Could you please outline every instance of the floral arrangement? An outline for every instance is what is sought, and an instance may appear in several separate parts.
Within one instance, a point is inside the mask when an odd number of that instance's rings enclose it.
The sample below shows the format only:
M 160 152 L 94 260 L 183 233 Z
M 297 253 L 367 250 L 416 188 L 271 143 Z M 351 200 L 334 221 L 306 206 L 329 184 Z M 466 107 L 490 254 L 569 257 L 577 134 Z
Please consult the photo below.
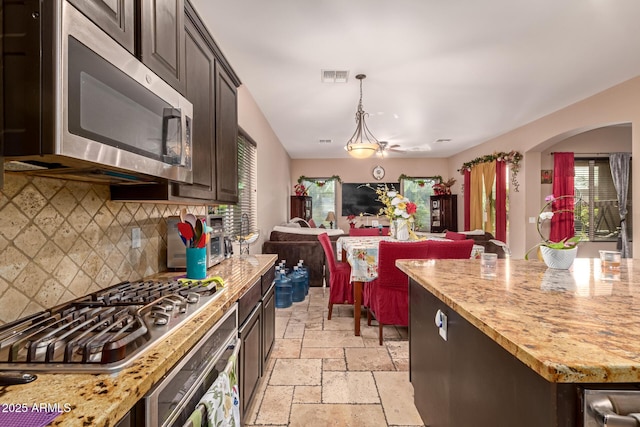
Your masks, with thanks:
M 308 189 L 301 183 L 299 183 L 294 186 L 294 191 L 296 196 L 307 196 L 308 194 Z
M 462 174 L 466 171 L 471 171 L 472 168 L 478 164 L 496 161 L 505 162 L 511 165 L 512 178 L 511 182 L 514 188 L 514 191 L 519 192 L 519 184 L 517 180 L 517 175 L 520 168 L 520 163 L 524 155 L 517 151 L 513 150 L 509 152 L 497 152 L 492 154 L 479 157 L 469 162 L 465 162 L 458 171 Z
M 435 195 L 446 195 L 451 194 L 451 187 L 455 184 L 456 180 L 453 178 L 451 178 L 447 181 L 434 184 L 432 187 L 434 191 Z
M 555 214 L 565 213 L 569 212 L 575 214 L 575 209 L 553 209 L 553 204 L 559 200 L 566 199 L 573 199 L 578 201 L 578 207 L 582 203 L 582 199 L 571 195 L 567 195 L 556 197 L 554 195 L 545 196 L 545 203 L 538 215 L 536 225 L 538 233 L 543 240 L 529 249 L 525 255 L 525 259 L 527 259 L 530 252 L 538 247 L 543 246 L 553 249 L 566 250 L 575 248 L 582 240 L 581 236 L 575 236 L 563 239 L 558 242 L 551 241 L 542 234 L 541 227 L 542 223 L 551 220 Z M 581 211 L 579 216 L 581 217 L 582 215 Z
M 349 223 L 350 227 L 351 228 L 355 228 L 356 221 L 356 215 L 352 214 L 351 214 L 347 216 L 347 222 Z
M 385 189 L 377 188 L 375 191 L 378 196 L 377 200 L 381 202 L 384 206 L 380 211 L 380 215 L 384 214 L 389 220 L 404 219 L 408 220 L 410 222 L 414 222 L 414 216 L 417 210 L 417 205 L 405 197 L 394 190 L 389 190 L 385 185 Z

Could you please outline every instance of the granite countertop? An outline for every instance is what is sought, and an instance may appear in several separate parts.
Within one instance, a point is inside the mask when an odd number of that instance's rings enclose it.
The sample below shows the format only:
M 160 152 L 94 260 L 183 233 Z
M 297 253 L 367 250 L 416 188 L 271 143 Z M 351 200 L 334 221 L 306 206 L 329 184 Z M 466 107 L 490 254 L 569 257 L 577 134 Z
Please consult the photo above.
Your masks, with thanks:
M 277 256 L 264 254 L 230 258 L 208 270 L 208 275 L 221 275 L 225 280 L 226 288 L 223 294 L 184 326 L 169 335 L 144 352 L 131 366 L 113 374 L 53 374 L 37 373 L 38 378 L 30 384 L 0 387 L 0 403 L 6 404 L 23 405 L 58 404 L 62 409 L 66 404 L 70 405 L 70 411 L 64 412 L 56 418 L 51 425 L 68 427 L 79 426 L 112 426 L 127 413 L 130 408 L 151 389 L 176 362 L 212 327 L 249 287 L 274 264 Z M 184 272 L 159 274 L 148 279 L 159 279 L 184 274 Z
M 497 277 L 492 279 L 480 278 L 480 260 L 457 260 L 397 261 L 399 268 L 468 321 L 548 381 L 562 383 L 640 383 L 640 273 L 640 263 L 622 259 L 620 274 L 611 281 L 601 274 L 600 261 L 592 259 L 576 259 L 570 270 L 549 270 L 541 261 L 498 260 Z

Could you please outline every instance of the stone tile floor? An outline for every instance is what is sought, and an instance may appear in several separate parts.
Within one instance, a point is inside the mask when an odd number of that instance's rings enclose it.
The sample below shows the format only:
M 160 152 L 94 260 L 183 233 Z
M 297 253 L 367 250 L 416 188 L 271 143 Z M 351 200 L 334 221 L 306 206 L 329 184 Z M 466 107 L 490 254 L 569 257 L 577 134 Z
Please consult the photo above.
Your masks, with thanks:
M 377 337 L 378 325 L 366 326 L 366 314 L 362 322 L 360 338 L 353 335 L 353 306 L 334 305 L 332 320 L 327 320 L 328 289 L 311 288 L 305 301 L 286 309 L 276 309 L 276 342 L 265 374 L 262 379 L 248 416 L 242 423 L 246 426 L 292 426 L 317 427 L 332 426 L 349 427 L 420 426 L 424 425 L 413 403 L 413 387 L 409 381 L 407 328 L 390 326 L 384 328 L 384 346 L 379 346 Z

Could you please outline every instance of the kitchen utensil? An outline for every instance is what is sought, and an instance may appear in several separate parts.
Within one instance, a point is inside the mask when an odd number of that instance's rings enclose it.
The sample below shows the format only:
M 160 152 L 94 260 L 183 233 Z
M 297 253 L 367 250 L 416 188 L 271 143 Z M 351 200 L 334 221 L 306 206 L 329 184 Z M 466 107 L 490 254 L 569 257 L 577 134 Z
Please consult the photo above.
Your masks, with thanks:
M 177 225 L 179 233 L 185 240 L 186 238 L 185 245 L 187 245 L 186 241 L 190 241 L 193 239 L 194 235 L 194 231 L 190 223 L 186 222 L 181 222 L 177 224 Z
M 185 222 L 187 222 L 189 223 L 195 228 L 197 220 L 197 218 L 194 214 L 188 213 L 185 216 Z
M 185 222 L 186 218 L 187 212 L 186 208 L 182 208 L 179 213 L 179 217 L 181 222 Z
M 196 219 L 196 221 L 194 233 L 194 242 L 198 245 L 200 241 L 200 239 L 203 234 L 204 227 L 203 226 L 203 221 L 200 219 Z
M 201 234 L 200 238 L 198 239 L 196 243 L 196 247 L 201 248 L 205 247 L 206 245 L 206 239 L 208 235 L 208 234 L 204 233 L 206 234 Z

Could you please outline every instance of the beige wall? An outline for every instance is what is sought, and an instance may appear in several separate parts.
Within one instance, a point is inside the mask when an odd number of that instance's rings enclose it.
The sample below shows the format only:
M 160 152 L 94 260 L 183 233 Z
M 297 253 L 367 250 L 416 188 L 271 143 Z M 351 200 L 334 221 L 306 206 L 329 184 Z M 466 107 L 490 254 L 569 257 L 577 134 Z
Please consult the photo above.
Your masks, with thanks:
M 346 183 L 375 182 L 371 172 L 375 166 L 380 165 L 385 169 L 385 176 L 381 182 L 397 182 L 401 174 L 420 177 L 441 175 L 445 180 L 453 176 L 448 173 L 448 163 L 446 159 L 429 158 L 413 159 L 381 159 L 374 157 L 361 160 L 350 159 L 293 159 L 291 163 L 291 171 L 289 191 L 293 195 L 293 187 L 297 182 L 298 178 L 303 175 L 307 177 L 329 177 L 335 175 L 340 176 L 341 180 Z M 348 224 L 345 217 L 338 215 L 337 227 L 348 231 Z M 341 190 L 339 185 L 337 191 L 337 214 L 341 213 Z M 455 193 L 459 189 L 460 181 L 453 188 Z M 459 180 L 460 177 L 457 173 L 454 177 Z
M 395 180 L 402 173 L 411 176 L 440 175 L 444 178 L 455 177 L 458 181 L 453 188 L 454 193 L 461 194 L 462 177 L 457 170 L 463 163 L 493 152 L 517 150 L 525 155 L 518 175 L 519 191 L 511 189 L 509 197 L 510 210 L 509 219 L 508 242 L 515 258 L 522 258 L 527 249 L 540 240 L 534 223 L 529 223 L 529 218 L 537 215 L 548 189 L 540 184 L 540 170 L 550 168 L 548 151 L 571 150 L 578 152 L 594 152 L 635 151 L 640 148 L 640 134 L 632 131 L 640 122 L 640 76 L 630 80 L 490 140 L 447 159 L 379 159 L 375 158 L 357 161 L 352 159 L 291 160 L 290 191 L 300 175 L 315 177 L 338 175 L 346 182 L 372 182 L 371 171 L 378 163 L 387 169 L 385 180 Z M 581 245 L 579 256 L 593 256 L 600 247 L 611 247 L 610 243 Z M 634 254 L 640 254 L 640 227 L 635 227 L 634 239 Z M 459 229 L 463 229 L 463 198 L 459 196 Z M 631 197 L 640 203 L 640 185 L 635 185 Z M 640 223 L 640 209 L 633 209 L 633 223 Z M 640 170 L 640 156 L 634 156 L 634 170 Z M 338 225 L 344 229 L 348 228 L 345 219 L 340 217 Z M 597 129 L 620 124 L 628 126 L 610 128 L 606 130 Z
M 239 126 L 257 143 L 258 161 L 257 187 L 258 191 L 258 227 L 261 232 L 260 238 L 250 249 L 251 253 L 261 253 L 262 243 L 268 236 L 273 226 L 285 222 L 288 218 L 288 204 L 290 188 L 290 158 L 250 93 L 245 87 L 241 86 L 238 90 L 238 100 Z
M 539 180 L 539 176 L 543 160 L 541 153 L 564 139 L 586 131 L 610 125 L 631 123 L 632 127 L 631 141 L 632 153 L 640 148 L 640 135 L 633 131 L 640 123 L 640 76 L 548 115 L 505 134 L 496 137 L 480 145 L 451 157 L 449 164 L 451 175 L 463 163 L 482 155 L 498 151 L 518 150 L 524 154 L 523 164 L 519 176 L 520 192 L 510 192 L 509 243 L 515 257 L 522 257 L 527 248 L 533 246 L 539 239 L 534 225 L 528 222 L 528 217 L 536 216 L 541 207 L 540 201 L 543 196 Z M 640 227 L 636 227 L 634 235 L 633 254 L 640 254 Z M 633 200 L 640 204 L 640 184 L 633 188 Z M 612 151 L 606 143 L 596 143 L 597 151 L 608 152 Z M 633 224 L 640 224 L 640 209 L 633 209 Z M 633 156 L 633 170 L 640 170 L 640 156 Z M 636 173 L 634 181 L 638 179 Z

